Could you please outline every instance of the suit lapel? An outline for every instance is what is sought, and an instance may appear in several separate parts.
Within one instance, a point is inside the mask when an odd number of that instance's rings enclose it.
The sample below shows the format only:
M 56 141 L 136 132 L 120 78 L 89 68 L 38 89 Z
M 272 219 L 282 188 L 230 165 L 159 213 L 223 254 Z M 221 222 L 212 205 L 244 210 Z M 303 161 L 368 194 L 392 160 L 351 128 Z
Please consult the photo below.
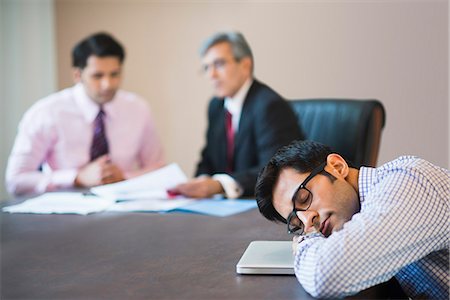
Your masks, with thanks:
M 253 123 L 253 118 L 251 118 L 251 114 L 253 110 L 253 106 L 255 101 L 255 94 L 258 84 L 255 78 L 248 92 L 246 97 L 242 108 L 241 115 L 239 123 L 239 129 L 235 137 L 235 155 L 237 155 L 237 151 L 242 143 L 242 139 L 244 139 L 249 136 L 248 133 L 251 129 L 252 121 Z

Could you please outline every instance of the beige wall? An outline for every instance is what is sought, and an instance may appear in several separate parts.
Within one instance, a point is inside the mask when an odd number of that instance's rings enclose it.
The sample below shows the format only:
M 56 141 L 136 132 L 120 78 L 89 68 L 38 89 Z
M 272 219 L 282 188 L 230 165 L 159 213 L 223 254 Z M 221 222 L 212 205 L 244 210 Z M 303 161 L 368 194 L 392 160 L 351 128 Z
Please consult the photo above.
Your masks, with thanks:
M 383 102 L 387 111 L 387 120 L 380 152 L 379 164 L 403 154 L 415 154 L 448 168 L 450 164 L 448 73 L 448 1 L 439 0 L 410 1 L 406 0 L 290 1 L 234 1 L 230 3 L 223 1 L 201 1 L 75 0 L 55 0 L 58 88 L 71 86 L 70 50 L 78 40 L 95 31 L 104 30 L 111 32 L 126 45 L 128 56 L 125 63 L 124 88 L 137 92 L 149 99 L 167 152 L 168 160 L 178 162 L 188 174 L 192 174 L 203 142 L 206 125 L 206 107 L 212 91 L 207 81 L 201 76 L 197 49 L 203 39 L 217 30 L 234 29 L 242 31 L 252 46 L 256 61 L 255 76 L 270 85 L 286 98 L 335 97 L 376 98 Z
M 59 86 L 70 86 L 69 52 L 75 42 L 86 35 L 98 30 L 106 30 L 114 34 L 126 45 L 128 52 L 124 87 L 137 92 L 148 98 L 155 114 L 169 160 L 178 162 L 187 173 L 192 173 L 203 143 L 206 120 L 206 108 L 211 89 L 208 83 L 199 73 L 200 66 L 197 49 L 203 39 L 217 30 L 236 29 L 244 33 L 253 49 L 256 63 L 255 76 L 270 85 L 287 98 L 329 97 L 377 98 L 383 102 L 387 111 L 387 120 L 380 152 L 379 164 L 403 154 L 416 154 L 442 166 L 449 167 L 448 34 L 448 1 L 316 1 L 264 2 L 236 1 L 232 3 L 180 1 L 169 3 L 161 1 L 73 1 L 56 1 Z

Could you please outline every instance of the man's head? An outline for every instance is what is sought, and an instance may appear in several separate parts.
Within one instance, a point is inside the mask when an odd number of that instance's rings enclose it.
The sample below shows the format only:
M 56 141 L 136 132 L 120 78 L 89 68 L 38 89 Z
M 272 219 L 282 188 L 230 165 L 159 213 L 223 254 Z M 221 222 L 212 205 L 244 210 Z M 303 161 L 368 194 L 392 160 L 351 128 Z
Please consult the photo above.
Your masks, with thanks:
M 206 75 L 211 81 L 217 97 L 233 97 L 245 82 L 248 79 L 252 77 L 253 69 L 253 56 L 250 48 L 243 35 L 238 32 L 222 32 L 214 35 L 206 40 L 200 48 L 200 54 L 202 58 L 203 69 Z
M 98 33 L 88 37 L 77 44 L 72 51 L 72 62 L 74 69 L 74 77 L 76 82 L 82 83 L 88 96 L 94 101 L 99 104 L 103 104 L 112 100 L 120 85 L 121 79 L 121 73 L 122 63 L 125 57 L 125 53 L 123 48 L 120 43 L 111 36 L 105 33 Z
M 260 212 L 268 219 L 274 221 L 280 221 L 286 223 L 287 219 L 291 219 L 291 228 L 303 227 L 306 233 L 314 228 L 321 231 L 325 236 L 329 236 L 332 232 L 341 229 L 344 223 L 350 220 L 352 216 L 360 210 L 358 191 L 358 170 L 351 168 L 342 156 L 332 152 L 330 148 L 322 144 L 310 141 L 296 141 L 280 149 L 260 173 L 258 178 L 255 192 Z

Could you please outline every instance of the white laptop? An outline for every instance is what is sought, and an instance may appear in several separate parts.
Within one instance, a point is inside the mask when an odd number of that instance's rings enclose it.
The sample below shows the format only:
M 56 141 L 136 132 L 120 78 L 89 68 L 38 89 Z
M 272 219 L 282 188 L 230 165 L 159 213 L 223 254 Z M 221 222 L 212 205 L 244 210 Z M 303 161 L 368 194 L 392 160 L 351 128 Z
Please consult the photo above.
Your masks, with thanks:
M 236 266 L 236 272 L 239 274 L 283 274 L 294 275 L 294 259 L 292 251 L 292 241 L 252 241 L 247 248 Z

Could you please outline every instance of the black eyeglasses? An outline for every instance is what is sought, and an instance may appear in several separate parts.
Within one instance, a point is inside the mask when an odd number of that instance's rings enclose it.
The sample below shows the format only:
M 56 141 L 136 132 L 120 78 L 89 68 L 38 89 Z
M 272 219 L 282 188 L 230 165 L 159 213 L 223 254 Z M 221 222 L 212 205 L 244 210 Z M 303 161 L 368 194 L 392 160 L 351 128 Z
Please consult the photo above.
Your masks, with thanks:
M 289 215 L 287 219 L 287 233 L 292 234 L 300 235 L 304 233 L 304 225 L 302 221 L 298 218 L 297 213 L 299 211 L 306 211 L 310 208 L 312 201 L 313 196 L 311 191 L 306 188 L 306 184 L 315 176 L 323 171 L 327 163 L 325 162 L 313 169 L 309 176 L 299 185 L 292 197 L 293 209 Z

